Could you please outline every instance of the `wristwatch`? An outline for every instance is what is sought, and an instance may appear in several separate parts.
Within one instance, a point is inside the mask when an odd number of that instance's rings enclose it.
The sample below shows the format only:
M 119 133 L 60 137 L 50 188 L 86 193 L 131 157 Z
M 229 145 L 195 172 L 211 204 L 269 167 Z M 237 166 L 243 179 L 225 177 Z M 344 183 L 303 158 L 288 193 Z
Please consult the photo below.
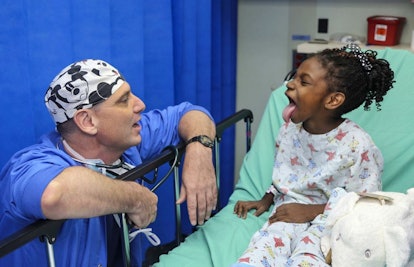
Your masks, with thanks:
M 206 147 L 213 148 L 214 144 L 213 140 L 209 137 L 206 135 L 199 135 L 194 137 L 193 137 L 186 142 L 187 145 L 193 142 L 198 142 L 205 146 Z

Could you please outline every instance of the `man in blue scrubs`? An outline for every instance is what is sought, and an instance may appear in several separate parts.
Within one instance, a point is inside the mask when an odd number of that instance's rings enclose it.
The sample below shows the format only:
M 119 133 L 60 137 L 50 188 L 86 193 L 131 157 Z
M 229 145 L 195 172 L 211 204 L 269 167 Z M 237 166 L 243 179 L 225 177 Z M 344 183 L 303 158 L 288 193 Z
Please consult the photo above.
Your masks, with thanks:
M 110 266 L 119 259 L 119 255 L 107 247 L 116 247 L 114 236 L 119 237 L 119 220 L 111 214 L 126 213 L 131 224 L 138 228 L 144 228 L 156 219 L 157 209 L 157 196 L 145 187 L 135 182 L 121 181 L 112 178 L 157 155 L 168 145 L 175 145 L 182 141 L 188 141 L 183 169 L 181 193 L 178 203 L 187 202 L 191 224 L 201 224 L 209 218 L 216 204 L 217 192 L 210 141 L 215 137 L 215 125 L 209 113 L 203 108 L 186 102 L 160 110 L 155 110 L 144 113 L 145 103 L 132 93 L 130 87 L 118 70 L 105 61 L 88 59 L 69 65 L 58 74 L 49 86 L 45 96 L 45 103 L 56 124 L 56 131 L 43 136 L 39 142 L 16 153 L 5 166 L 0 174 L 0 186 L 2 193 L 0 204 L 0 240 L 40 219 L 67 219 L 60 230 L 54 247 L 56 266 Z M 45 244 L 38 240 L 34 240 L 0 259 L 0 266 L 48 266 Z

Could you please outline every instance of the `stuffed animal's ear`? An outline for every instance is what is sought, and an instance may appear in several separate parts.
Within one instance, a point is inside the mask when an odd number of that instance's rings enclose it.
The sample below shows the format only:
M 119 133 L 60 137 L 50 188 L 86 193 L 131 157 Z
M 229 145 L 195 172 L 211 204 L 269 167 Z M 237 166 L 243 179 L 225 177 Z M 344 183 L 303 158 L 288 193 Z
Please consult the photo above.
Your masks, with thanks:
M 384 228 L 384 240 L 386 264 L 387 267 L 402 267 L 407 266 L 408 258 L 409 260 L 410 252 L 409 243 L 406 231 L 400 226 L 392 226 Z
M 348 192 L 339 200 L 335 206 L 330 212 L 327 219 L 326 224 L 326 226 L 331 227 L 335 224 L 337 220 L 338 220 L 352 211 L 356 203 L 360 198 L 360 197 L 357 193 L 353 192 Z
M 411 188 L 407 190 L 407 194 L 411 201 L 414 202 L 414 188 Z

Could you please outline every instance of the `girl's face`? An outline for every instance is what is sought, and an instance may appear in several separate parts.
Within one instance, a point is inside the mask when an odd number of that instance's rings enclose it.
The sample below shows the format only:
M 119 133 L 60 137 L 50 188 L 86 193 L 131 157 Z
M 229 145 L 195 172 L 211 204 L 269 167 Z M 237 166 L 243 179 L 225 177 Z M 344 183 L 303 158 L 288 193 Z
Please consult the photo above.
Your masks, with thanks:
M 287 89 L 285 93 L 291 103 L 295 106 L 290 118 L 294 123 L 298 123 L 302 122 L 304 127 L 307 131 L 316 133 L 321 129 L 321 125 L 326 122 L 328 111 L 325 104 L 331 92 L 328 91 L 328 86 L 325 79 L 326 71 L 315 57 L 311 57 L 303 62 L 298 69 L 294 77 L 287 84 Z

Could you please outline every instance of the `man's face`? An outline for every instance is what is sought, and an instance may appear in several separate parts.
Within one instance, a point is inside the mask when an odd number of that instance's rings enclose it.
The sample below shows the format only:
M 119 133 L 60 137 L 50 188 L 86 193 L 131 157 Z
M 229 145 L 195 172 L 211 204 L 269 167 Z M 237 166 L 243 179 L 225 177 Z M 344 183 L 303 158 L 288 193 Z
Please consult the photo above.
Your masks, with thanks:
M 138 123 L 141 117 L 141 112 L 145 111 L 145 105 L 142 100 L 132 94 L 129 84 L 126 81 L 119 89 L 104 102 L 93 107 L 95 122 L 97 129 L 96 137 L 98 142 L 108 150 L 112 150 L 115 152 L 122 152 L 132 146 L 139 144 L 141 140 L 140 132 L 141 128 Z

